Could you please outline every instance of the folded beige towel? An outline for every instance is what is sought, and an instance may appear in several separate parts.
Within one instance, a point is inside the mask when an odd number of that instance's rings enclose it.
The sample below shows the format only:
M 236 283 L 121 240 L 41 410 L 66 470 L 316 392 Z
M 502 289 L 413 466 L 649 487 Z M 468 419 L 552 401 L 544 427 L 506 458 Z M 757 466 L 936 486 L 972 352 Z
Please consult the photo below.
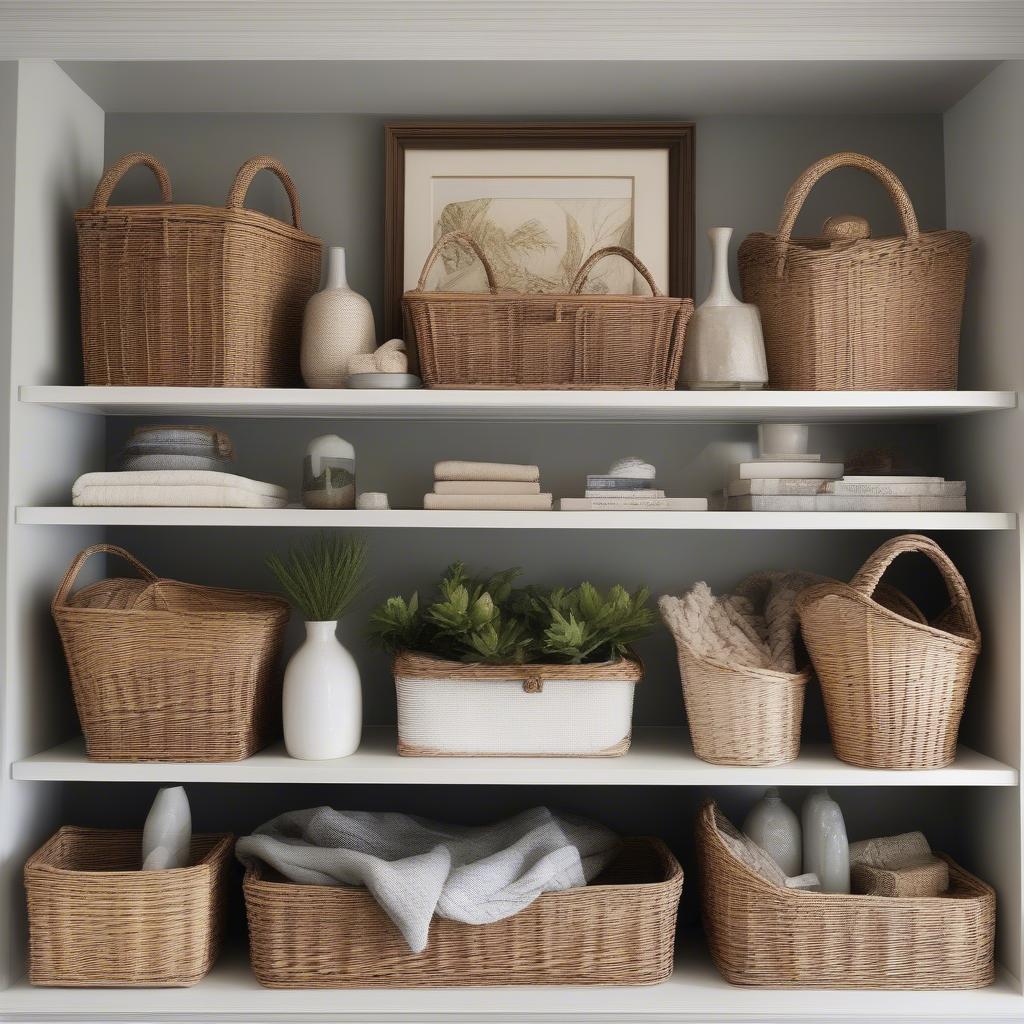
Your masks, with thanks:
M 433 489 L 435 494 L 540 494 L 540 482 L 510 481 L 459 481 L 437 481 Z
M 443 461 L 435 464 L 434 471 L 435 481 L 517 481 L 534 482 L 539 480 L 539 470 L 538 466 L 493 463 L 454 461 Z
M 287 504 L 288 494 L 285 488 L 231 474 L 209 471 L 166 470 L 87 473 L 77 479 L 72 487 L 72 500 L 74 506 L 280 508 Z
M 424 508 L 431 510 L 503 510 L 548 511 L 552 509 L 552 497 L 551 493 L 527 494 L 439 494 L 429 493 L 424 496 Z

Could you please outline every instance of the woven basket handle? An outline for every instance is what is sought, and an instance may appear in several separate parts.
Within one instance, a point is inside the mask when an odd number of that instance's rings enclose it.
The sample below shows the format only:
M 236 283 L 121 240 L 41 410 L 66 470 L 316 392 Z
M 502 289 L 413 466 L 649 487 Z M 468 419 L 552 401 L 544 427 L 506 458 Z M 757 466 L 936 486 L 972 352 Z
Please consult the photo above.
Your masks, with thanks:
M 172 203 L 172 191 L 168 173 L 160 161 L 153 155 L 143 152 L 134 152 L 125 155 L 106 170 L 96 188 L 93 199 L 92 207 L 93 211 L 101 211 L 107 208 L 109 200 L 114 189 L 126 173 L 134 167 L 142 165 L 149 167 L 156 177 L 160 190 L 162 203 L 166 205 Z
M 945 583 L 951 607 L 961 611 L 973 637 L 978 637 L 980 633 L 969 591 L 963 577 L 943 550 L 931 539 L 922 535 L 909 534 L 892 538 L 881 545 L 867 560 L 851 581 L 851 587 L 869 597 L 873 595 L 885 572 L 898 556 L 905 553 L 920 553 L 929 558 L 940 572 Z
M 853 152 L 840 152 L 819 160 L 806 169 L 790 188 L 785 199 L 776 234 L 776 240 L 785 243 L 790 240 L 797 218 L 809 193 L 817 182 L 829 172 L 840 167 L 853 167 L 871 174 L 883 184 L 897 209 L 908 241 L 917 242 L 920 233 L 918 224 L 911 200 L 903 184 L 894 173 L 878 161 L 865 155 Z
M 458 242 L 470 249 L 478 258 L 484 269 L 489 291 L 492 295 L 498 291 L 492 268 L 486 256 L 475 240 L 465 232 L 459 231 L 452 231 L 444 234 L 437 240 L 427 257 L 417 283 L 417 291 L 424 291 L 429 273 L 441 252 L 449 244 Z
M 151 583 L 157 581 L 158 577 L 126 550 L 118 546 L 101 543 L 90 546 L 79 553 L 70 564 L 51 602 L 51 609 L 54 610 L 63 605 L 71 588 L 85 564 L 95 554 L 110 554 L 121 558 L 132 566 L 144 580 Z
M 576 295 L 580 293 L 586 282 L 593 266 L 602 259 L 611 255 L 617 255 L 631 263 L 649 285 L 653 296 L 661 296 L 661 293 L 648 269 L 633 252 L 623 247 L 615 246 L 609 246 L 596 251 L 581 266 L 569 290 L 569 294 Z
M 264 155 L 254 157 L 245 162 L 237 173 L 227 197 L 226 208 L 232 210 L 238 210 L 243 208 L 247 194 L 254 178 L 261 170 L 269 170 L 279 178 L 287 194 L 291 207 L 293 224 L 296 229 L 301 230 L 301 211 L 299 197 L 293 180 L 281 162 L 273 157 Z

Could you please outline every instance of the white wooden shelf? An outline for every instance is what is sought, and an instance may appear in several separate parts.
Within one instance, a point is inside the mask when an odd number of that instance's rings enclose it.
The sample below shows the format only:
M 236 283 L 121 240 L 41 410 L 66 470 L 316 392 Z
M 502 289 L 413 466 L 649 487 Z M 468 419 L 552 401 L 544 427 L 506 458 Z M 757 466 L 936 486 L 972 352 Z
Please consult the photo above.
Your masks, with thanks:
M 766 420 L 839 422 L 852 421 L 935 420 L 950 416 L 1016 408 L 1017 394 L 1013 391 L 868 391 L 834 392 L 793 391 L 641 392 L 618 391 L 336 390 L 286 389 L 47 386 L 22 385 L 19 390 L 20 401 L 84 413 L 108 415 L 378 419 L 494 420 L 604 422 L 757 422 Z
M 327 761 L 300 761 L 287 756 L 280 742 L 242 762 L 214 763 L 113 763 L 88 760 L 82 737 L 14 763 L 11 774 L 15 780 L 36 781 L 223 783 L 380 784 L 413 785 L 613 785 L 674 786 L 722 785 L 833 786 L 1016 786 L 1019 774 L 1014 768 L 962 746 L 953 765 L 941 770 L 911 771 L 868 770 L 838 761 L 827 744 L 805 744 L 798 760 L 787 765 L 759 768 L 712 765 L 695 758 L 685 729 L 672 727 L 637 728 L 629 754 L 615 758 L 412 758 L 397 756 L 393 728 L 367 728 L 359 751 L 350 757 Z
M 777 1022 L 838 1020 L 882 1022 L 899 1020 L 932 1022 L 1022 1019 L 1024 1000 L 1014 979 L 1002 972 L 988 989 L 955 992 L 775 990 L 731 986 L 719 977 L 699 939 L 688 934 L 679 951 L 675 971 L 666 983 L 648 987 L 597 986 L 555 987 L 323 990 L 276 990 L 262 988 L 254 978 L 243 953 L 229 950 L 206 978 L 193 987 L 161 990 L 32 988 L 24 979 L 0 994 L 0 1012 L 4 1021 L 45 1020 L 73 1023 L 133 1020 L 282 1024 L 286 1022 L 430 1022 L 434 1024 L 480 1021 L 609 1024 L 625 1022 Z
M 418 509 L 379 511 L 330 511 L 299 508 L 267 509 L 37 506 L 18 507 L 15 521 L 22 525 L 79 526 L 322 527 L 382 529 L 496 529 L 633 530 L 907 530 L 924 531 L 955 530 L 986 531 L 1016 529 L 1015 513 L 954 512 L 950 513 L 901 512 L 659 512 L 655 511 L 607 512 L 438 511 Z

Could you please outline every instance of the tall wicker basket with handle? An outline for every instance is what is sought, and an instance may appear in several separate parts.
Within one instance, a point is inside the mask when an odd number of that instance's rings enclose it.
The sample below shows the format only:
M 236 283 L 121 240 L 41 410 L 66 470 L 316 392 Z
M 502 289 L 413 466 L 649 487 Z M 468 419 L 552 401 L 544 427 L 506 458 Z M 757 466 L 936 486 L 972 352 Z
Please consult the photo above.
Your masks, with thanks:
M 106 170 L 95 192 L 92 206 L 75 213 L 79 244 L 82 338 L 86 385 L 272 387 L 297 383 L 303 307 L 320 283 L 321 241 L 302 230 L 298 193 L 282 163 L 269 156 L 252 157 L 238 171 L 224 207 L 172 204 L 168 173 L 154 155 L 131 152 Z M 254 176 L 266 168 L 280 179 L 291 202 L 293 225 L 242 207 Z M 108 206 L 114 188 L 126 172 L 139 164 L 151 168 L 160 186 L 161 204 L 124 207 Z
M 959 230 L 921 231 L 908 193 L 895 174 L 876 160 L 858 153 L 844 152 L 823 158 L 804 171 L 787 193 L 776 234 L 753 233 L 739 246 L 738 261 L 744 301 L 755 303 L 761 311 L 770 383 L 773 388 L 818 390 L 951 389 L 956 387 L 960 325 L 971 239 Z M 855 167 L 879 178 L 900 213 L 904 236 L 874 238 L 838 233 L 832 238 L 792 238 L 796 219 L 810 190 L 825 174 L 839 167 Z
M 428 387 L 454 389 L 671 390 L 676 384 L 687 322 L 693 310 L 692 300 L 662 296 L 648 270 L 632 252 L 616 246 L 595 251 L 581 266 L 568 294 L 529 294 L 498 290 L 487 256 L 469 235 L 452 231 L 440 237 L 426 259 L 416 288 L 402 296 L 408 336 L 415 338 L 422 377 Z M 426 291 L 429 272 L 445 247 L 457 242 L 472 250 L 484 266 L 489 292 L 478 293 Z M 651 287 L 652 296 L 583 294 L 590 271 L 599 260 L 612 255 L 627 259 Z

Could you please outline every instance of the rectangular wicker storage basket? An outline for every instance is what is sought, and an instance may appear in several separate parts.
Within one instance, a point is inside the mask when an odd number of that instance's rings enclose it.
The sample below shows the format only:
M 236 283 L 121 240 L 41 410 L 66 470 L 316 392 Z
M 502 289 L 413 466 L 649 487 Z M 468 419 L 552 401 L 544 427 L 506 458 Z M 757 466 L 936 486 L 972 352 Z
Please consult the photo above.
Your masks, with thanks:
M 401 934 L 364 887 L 297 885 L 249 868 L 243 886 L 249 924 L 251 964 L 259 983 L 271 988 L 388 988 L 513 985 L 646 985 L 665 981 L 672 972 L 677 910 L 683 882 L 682 868 L 670 851 L 658 839 L 627 839 L 617 860 L 590 885 L 543 894 L 521 913 L 491 924 L 474 926 L 439 918 L 433 919 L 426 951 L 413 955 Z
M 229 835 L 194 835 L 190 866 L 176 870 L 140 871 L 142 832 L 63 827 L 27 860 L 24 871 L 30 928 L 29 979 L 33 985 L 80 987 L 183 987 L 195 984 L 205 976 L 219 955 L 225 923 L 227 887 L 232 858 L 233 838 Z
M 901 181 L 881 163 L 859 153 L 843 152 L 819 160 L 802 174 L 788 192 L 775 236 L 758 233 L 748 236 L 739 248 L 738 261 L 744 301 L 757 304 L 761 313 L 770 384 L 772 388 L 821 390 L 946 389 L 956 388 L 960 326 L 971 240 L 963 231 L 920 231 L 911 201 Z M 824 238 L 799 239 L 791 237 L 796 219 L 810 190 L 823 175 L 838 167 L 856 167 L 879 178 L 900 213 L 904 236 L 873 238 L 851 228 L 847 217 L 826 223 Z
M 732 984 L 779 988 L 877 989 L 972 989 L 989 985 L 994 979 L 995 895 L 993 889 L 948 859 L 951 888 L 944 896 L 903 898 L 810 892 L 779 888 L 760 876 L 732 853 L 719 832 L 727 823 L 716 806 L 709 802 L 700 811 L 696 828 L 703 918 L 713 961 L 724 978 Z
M 280 681 L 276 670 L 283 634 L 290 613 L 287 603 L 278 596 L 199 586 L 160 579 L 122 548 L 101 544 L 83 550 L 71 563 L 50 605 L 63 644 L 89 757 L 101 761 L 232 761 L 246 758 L 275 737 L 280 713 Z M 128 560 L 143 579 L 106 579 L 69 594 L 87 559 L 101 552 Z
M 238 172 L 224 208 L 172 203 L 169 179 L 160 161 L 147 153 L 130 153 L 108 169 L 97 187 L 92 206 L 75 213 L 79 245 L 82 338 L 86 385 L 264 387 L 293 385 L 299 381 L 299 347 L 305 302 L 320 285 L 321 240 L 301 230 L 300 203 L 292 180 L 278 160 L 264 156 L 251 158 Z M 252 178 L 265 168 L 280 177 L 291 203 L 294 226 L 242 207 Z M 109 197 L 124 174 L 137 164 L 152 168 L 161 188 L 161 204 L 110 208 Z
M 582 265 L 568 294 L 526 294 L 498 290 L 486 255 L 469 235 L 452 231 L 438 239 L 424 265 L 416 289 L 403 295 L 407 337 L 415 339 L 422 378 L 428 387 L 454 389 L 549 389 L 672 390 L 676 385 L 687 322 L 693 311 L 693 300 L 664 297 L 646 268 L 630 251 L 615 246 L 597 251 Z M 482 262 L 490 290 L 488 294 L 426 291 L 428 273 L 444 248 L 455 241 L 469 247 Z M 598 260 L 613 254 L 628 259 L 651 286 L 652 296 L 581 294 L 591 269 Z
M 398 753 L 408 756 L 615 756 L 624 754 L 629 748 L 634 690 L 644 671 L 641 662 L 634 656 L 607 663 L 574 665 L 493 665 L 456 662 L 403 651 L 393 661 L 398 711 Z

